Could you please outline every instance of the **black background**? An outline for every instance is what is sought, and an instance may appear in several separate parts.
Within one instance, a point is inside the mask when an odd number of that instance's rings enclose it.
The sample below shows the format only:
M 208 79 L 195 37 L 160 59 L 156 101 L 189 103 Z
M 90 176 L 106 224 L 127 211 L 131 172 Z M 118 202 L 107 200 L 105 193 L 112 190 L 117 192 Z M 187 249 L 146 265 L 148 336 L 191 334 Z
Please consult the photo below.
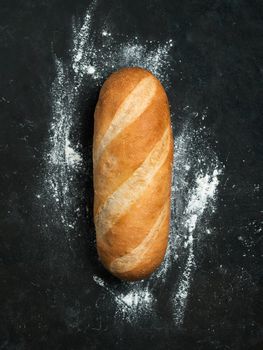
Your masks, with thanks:
M 219 193 L 218 207 L 213 224 L 216 229 L 216 238 L 208 240 L 203 257 L 195 274 L 184 322 L 181 328 L 176 328 L 171 320 L 164 297 L 158 320 L 145 322 L 138 326 L 129 324 L 116 324 L 109 316 L 108 309 L 98 309 L 95 303 L 102 290 L 90 277 L 95 272 L 111 280 L 96 264 L 96 251 L 91 259 L 86 256 L 90 245 L 86 241 L 86 227 L 82 227 L 76 254 L 73 258 L 60 241 L 61 228 L 53 226 L 53 240 L 43 235 L 32 199 L 43 163 L 43 154 L 51 116 L 50 87 L 55 77 L 54 54 L 65 59 L 70 45 L 72 17 L 82 18 L 90 2 L 69 0 L 39 1 L 1 1 L 0 42 L 1 47 L 0 64 L 0 177 L 1 258 L 0 292 L 1 308 L 0 349 L 243 349 L 263 349 L 262 268 L 262 200 L 261 194 L 263 150 L 262 123 L 263 97 L 263 6 L 261 1 L 172 1 L 146 0 L 98 1 L 98 26 L 110 17 L 114 32 L 151 40 L 174 40 L 175 48 L 172 54 L 182 61 L 179 71 L 174 70 L 172 77 L 176 86 L 176 103 L 172 106 L 175 113 L 189 103 L 195 111 L 208 106 L 206 125 L 218 141 L 214 146 L 221 162 L 226 165 Z M 97 101 L 97 89 L 92 100 Z M 162 290 L 156 293 L 162 298 Z

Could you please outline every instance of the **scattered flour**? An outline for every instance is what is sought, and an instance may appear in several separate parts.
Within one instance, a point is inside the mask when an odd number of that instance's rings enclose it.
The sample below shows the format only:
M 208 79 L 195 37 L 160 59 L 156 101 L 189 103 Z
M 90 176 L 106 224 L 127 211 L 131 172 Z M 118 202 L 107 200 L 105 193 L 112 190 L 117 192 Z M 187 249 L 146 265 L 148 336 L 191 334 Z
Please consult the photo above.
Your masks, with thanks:
M 115 315 L 119 318 L 125 319 L 131 323 L 139 319 L 142 315 L 146 315 L 151 312 L 154 301 L 155 301 L 151 291 L 148 285 L 142 287 L 142 282 L 136 282 L 128 285 L 128 289 L 126 293 L 120 292 L 118 290 L 114 290 L 102 279 L 94 274 L 93 278 L 94 282 L 107 291 L 111 296 L 116 307 L 116 311 Z
M 201 174 L 196 176 L 195 186 L 192 190 L 182 218 L 182 225 L 185 225 L 186 232 L 184 244 L 184 248 L 188 248 L 188 255 L 186 263 L 178 284 L 174 299 L 174 317 L 177 324 L 180 325 L 183 321 L 184 312 L 186 307 L 187 299 L 191 283 L 193 273 L 196 267 L 195 258 L 194 241 L 194 233 L 195 229 L 210 201 L 215 200 L 216 191 L 219 181 L 218 176 L 222 171 L 218 169 L 216 169 L 210 174 L 206 173 L 205 175 Z
M 138 286 L 131 285 L 131 290 L 126 293 L 116 293 L 114 300 L 116 304 L 117 309 L 116 316 L 121 318 L 126 319 L 131 322 L 137 321 L 140 317 L 145 316 L 151 314 L 153 306 L 154 299 L 151 291 L 148 286 L 142 287 L 140 282 Z
M 143 42 L 139 42 L 137 36 L 132 39 L 119 35 L 117 42 L 115 37 L 109 30 L 104 29 L 100 32 L 96 32 L 92 25 L 94 18 L 93 14 L 96 2 L 93 2 L 85 17 L 82 25 L 77 25 L 75 20 L 73 26 L 73 38 L 72 61 L 72 68 L 75 74 L 75 85 L 79 86 L 87 75 L 92 75 L 95 85 L 100 85 L 107 76 L 116 69 L 126 66 L 139 66 L 149 70 L 162 80 L 163 84 L 170 85 L 168 72 L 172 70 L 169 53 L 174 41 L 170 39 L 163 43 L 157 41 L 147 40 Z
M 93 279 L 95 282 L 96 283 L 100 286 L 105 288 L 105 282 L 99 277 L 95 275 L 94 274 Z
M 74 165 L 72 166 L 80 165 L 82 162 L 82 158 L 78 152 L 71 147 L 71 144 L 68 138 L 66 138 L 65 141 L 65 160 L 68 166 L 69 165 Z
M 77 104 L 80 95 L 85 90 L 87 82 L 94 86 L 99 86 L 110 73 L 123 66 L 140 66 L 150 70 L 158 77 L 167 89 L 172 85 L 169 76 L 173 68 L 171 64 L 170 51 L 174 44 L 171 38 L 163 43 L 155 41 L 140 41 L 137 37 L 130 39 L 119 35 L 116 43 L 116 36 L 107 29 L 96 32 L 93 26 L 96 2 L 93 2 L 85 17 L 82 26 L 75 20 L 73 24 L 73 39 L 70 64 L 56 58 L 57 75 L 51 90 L 53 115 L 50 130 L 48 149 L 46 156 L 46 167 L 44 192 L 39 194 L 37 198 L 44 198 L 54 205 L 54 220 L 62 224 L 66 233 L 66 238 L 70 241 L 80 217 L 80 204 L 84 190 L 78 182 L 78 176 L 92 171 L 90 162 L 86 163 L 82 145 L 73 139 L 72 132 L 78 133 L 80 128 L 80 117 Z M 168 246 L 164 262 L 149 280 L 124 285 L 121 290 L 112 287 L 98 276 L 93 276 L 94 282 L 103 288 L 115 306 L 115 316 L 132 322 L 152 313 L 154 306 L 158 301 L 153 296 L 156 285 L 166 284 L 172 272 L 179 267 L 178 280 L 169 294 L 173 317 L 177 325 L 182 324 L 188 296 L 197 262 L 195 248 L 200 245 L 202 236 L 212 232 L 200 222 L 204 212 L 209 216 L 213 211 L 219 179 L 222 168 L 216 155 L 205 142 L 204 126 L 195 129 L 191 123 L 192 119 L 199 118 L 201 123 L 206 118 L 207 110 L 200 112 L 191 112 L 191 107 L 187 106 L 181 112 L 186 121 L 185 125 L 174 141 L 174 158 L 171 209 L 171 226 Z
M 107 30 L 103 30 L 102 32 L 102 36 L 111 36 L 111 33 L 108 31 Z

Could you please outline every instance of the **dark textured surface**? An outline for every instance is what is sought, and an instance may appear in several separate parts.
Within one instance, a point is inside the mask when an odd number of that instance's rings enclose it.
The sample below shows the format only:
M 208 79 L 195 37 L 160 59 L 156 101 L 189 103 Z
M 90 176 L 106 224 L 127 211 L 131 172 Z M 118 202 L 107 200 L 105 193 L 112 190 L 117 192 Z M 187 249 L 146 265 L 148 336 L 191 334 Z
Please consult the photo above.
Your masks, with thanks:
M 158 321 L 147 320 L 138 327 L 128 324 L 118 324 L 108 316 L 107 310 L 98 310 L 95 302 L 101 290 L 91 279 L 90 261 L 96 257 L 88 258 L 84 227 L 77 243 L 79 252 L 73 259 L 58 239 L 46 237 L 39 228 L 40 217 L 36 217 L 32 199 L 37 187 L 38 175 L 41 171 L 43 152 L 50 122 L 50 87 L 55 75 L 53 53 L 66 58 L 70 41 L 72 16 L 83 17 L 88 1 L 27 1 L 2 2 L 0 28 L 0 104 L 1 108 L 0 119 L 0 225 L 1 230 L 0 253 L 0 296 L 1 306 L 0 349 L 208 349 L 255 350 L 263 349 L 262 267 L 262 214 L 263 120 L 262 116 L 263 104 L 263 4 L 259 1 L 99 1 L 98 25 L 110 17 L 115 32 L 149 39 L 166 40 L 171 37 L 175 43 L 174 55 L 182 61 L 179 71 L 172 73 L 176 83 L 176 105 L 172 106 L 175 112 L 190 103 L 194 111 L 208 107 L 206 125 L 218 141 L 214 146 L 219 158 L 226 166 L 220 188 L 217 212 L 213 223 L 217 236 L 207 240 L 200 264 L 196 272 L 183 326 L 179 329 L 174 326 L 167 308 L 164 292 L 162 309 L 158 310 Z M 61 237 L 60 227 L 53 227 L 52 237 Z M 162 299 L 161 289 L 157 294 Z

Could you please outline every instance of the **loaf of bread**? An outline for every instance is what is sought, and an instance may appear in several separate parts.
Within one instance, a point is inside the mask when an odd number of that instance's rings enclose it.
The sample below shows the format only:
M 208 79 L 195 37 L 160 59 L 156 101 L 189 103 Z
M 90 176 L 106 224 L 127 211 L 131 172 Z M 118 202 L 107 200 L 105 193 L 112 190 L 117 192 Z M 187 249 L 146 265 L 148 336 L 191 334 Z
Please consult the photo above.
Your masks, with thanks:
M 95 112 L 95 117 L 93 148 L 94 206 L 94 217 L 96 232 L 97 249 L 101 262 L 111 273 L 121 279 L 130 280 L 139 280 L 149 276 L 161 263 L 164 257 L 167 245 L 169 231 L 171 179 L 173 152 L 173 140 L 168 101 L 167 96 L 160 82 L 149 71 L 139 68 L 123 68 L 111 75 L 106 81 L 101 89 Z

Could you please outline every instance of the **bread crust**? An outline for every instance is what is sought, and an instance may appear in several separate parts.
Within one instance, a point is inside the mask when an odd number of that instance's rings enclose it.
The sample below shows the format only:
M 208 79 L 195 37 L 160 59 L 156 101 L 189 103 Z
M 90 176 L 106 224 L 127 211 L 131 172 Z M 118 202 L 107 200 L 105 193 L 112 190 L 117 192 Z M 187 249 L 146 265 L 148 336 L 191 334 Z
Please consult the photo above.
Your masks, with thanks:
M 97 250 L 101 261 L 106 268 L 118 278 L 126 280 L 137 280 L 146 278 L 160 265 L 164 257 L 167 245 L 169 230 L 172 163 L 173 155 L 173 140 L 168 100 L 164 89 L 158 79 L 145 69 L 136 68 L 124 68 L 112 74 L 105 82 L 101 89 L 94 116 L 93 161 L 94 195 L 94 218 L 96 230 Z

